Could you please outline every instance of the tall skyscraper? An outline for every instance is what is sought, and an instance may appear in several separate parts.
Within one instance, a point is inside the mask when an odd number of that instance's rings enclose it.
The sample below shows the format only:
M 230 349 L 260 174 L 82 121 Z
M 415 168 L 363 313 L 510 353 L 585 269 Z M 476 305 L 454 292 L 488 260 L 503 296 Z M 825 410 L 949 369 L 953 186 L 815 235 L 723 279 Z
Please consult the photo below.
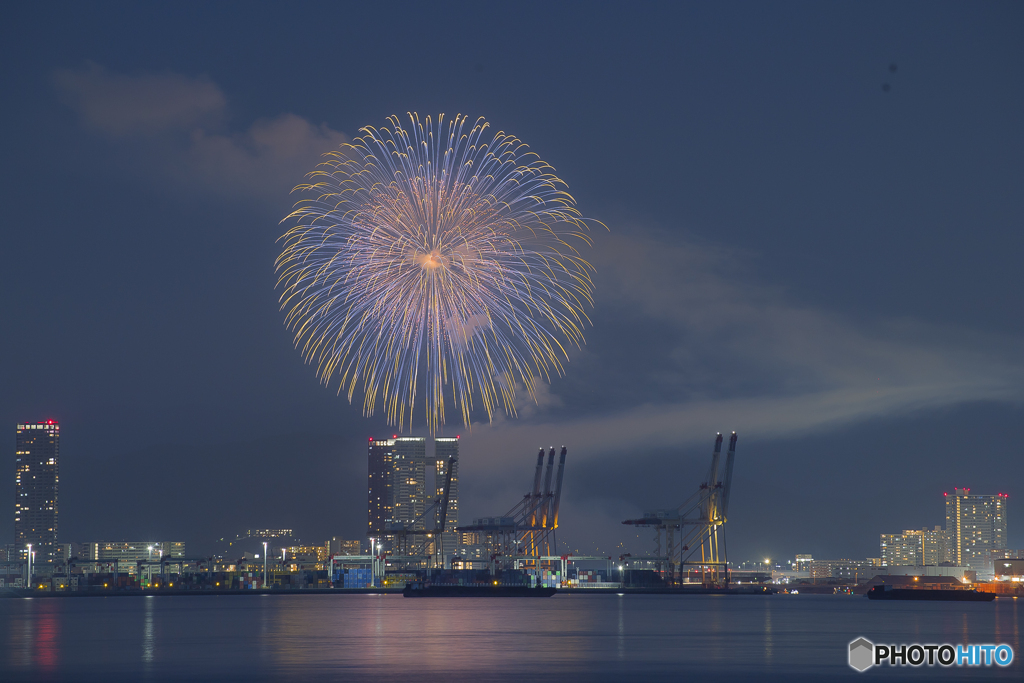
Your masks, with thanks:
M 380 539 L 391 526 L 393 519 L 393 506 L 391 497 L 392 465 L 394 457 L 394 439 L 373 439 L 369 440 L 368 463 L 368 537 Z
M 424 530 L 428 527 L 424 515 L 426 507 L 426 437 L 395 437 L 388 439 L 370 439 L 368 455 L 368 536 L 384 540 L 385 546 L 390 539 L 390 532 L 397 529 Z
M 435 454 L 434 459 L 435 497 L 442 499 L 444 492 L 444 488 L 448 473 L 448 464 L 449 458 L 454 458 L 453 462 L 446 521 L 440 546 L 437 550 L 438 555 L 444 557 L 455 552 L 455 548 L 459 543 L 456 530 L 458 525 L 459 505 L 458 469 L 459 447 L 459 437 L 450 438 L 438 437 L 434 439 Z M 434 517 L 434 529 L 439 525 L 441 510 L 438 505 Z
M 456 528 L 459 522 L 459 490 L 458 473 L 459 437 L 437 437 L 434 441 L 432 476 L 432 488 L 428 488 L 426 442 L 426 437 L 394 437 L 386 439 L 370 439 L 368 454 L 368 520 L 367 535 L 378 540 L 385 549 L 392 550 L 393 534 L 396 530 L 430 531 L 439 525 L 442 499 L 447 478 L 449 458 L 454 458 L 446 521 L 440 541 L 429 536 L 421 552 L 442 557 L 453 554 L 458 543 Z M 431 514 L 425 514 L 433 501 L 439 501 Z
M 1004 550 L 1007 546 L 1007 496 L 1003 494 L 990 495 L 970 494 L 970 488 L 954 488 L 954 494 L 945 493 L 946 519 L 946 531 L 951 561 L 960 566 L 966 566 L 978 572 L 979 578 L 991 576 L 993 572 L 992 559 L 994 550 Z
M 420 531 L 427 529 L 427 520 L 423 518 L 426 507 L 426 437 L 396 437 L 394 441 L 394 456 L 392 468 L 392 494 L 394 523 L 401 528 Z
M 54 419 L 34 424 L 18 424 L 16 432 L 15 513 L 15 545 L 20 558 L 25 558 L 30 544 L 35 555 L 34 566 L 41 568 L 52 567 L 57 557 L 59 461 L 59 424 Z

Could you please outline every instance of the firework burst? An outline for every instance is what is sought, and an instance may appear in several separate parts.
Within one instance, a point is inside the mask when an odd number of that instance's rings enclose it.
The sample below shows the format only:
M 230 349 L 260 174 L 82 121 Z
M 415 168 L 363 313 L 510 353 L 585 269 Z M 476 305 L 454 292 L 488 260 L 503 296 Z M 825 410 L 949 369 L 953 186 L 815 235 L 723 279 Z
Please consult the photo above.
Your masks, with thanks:
M 498 410 L 514 416 L 517 384 L 535 398 L 536 382 L 562 372 L 568 347 L 584 344 L 582 329 L 590 323 L 583 309 L 593 303 L 592 269 L 577 249 L 591 245 L 588 226 L 555 171 L 515 137 L 499 131 L 491 137 L 483 118 L 471 125 L 466 117 L 424 119 L 410 113 L 408 127 L 392 116 L 386 128 L 362 128 L 361 136 L 328 155 L 296 190 L 308 194 L 285 220 L 295 224 L 282 236 L 283 248 L 276 265 L 285 321 L 306 361 L 315 364 L 321 381 L 347 393 L 349 400 L 361 389 L 365 416 L 381 401 L 390 424 L 411 425 L 421 375 L 424 379 L 426 420 L 432 434 L 445 422 L 445 398 L 450 396 L 467 425 L 477 399 L 491 420 Z

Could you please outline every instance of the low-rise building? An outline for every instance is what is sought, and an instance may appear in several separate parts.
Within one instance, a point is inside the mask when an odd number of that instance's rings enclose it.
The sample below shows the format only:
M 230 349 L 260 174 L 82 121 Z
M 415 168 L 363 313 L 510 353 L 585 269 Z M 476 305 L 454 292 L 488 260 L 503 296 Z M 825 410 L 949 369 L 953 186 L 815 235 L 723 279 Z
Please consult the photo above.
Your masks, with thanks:
M 338 537 L 334 537 L 325 543 L 328 548 L 328 555 L 338 555 L 356 556 L 361 554 L 361 542 L 358 540 L 345 540 Z
M 118 542 L 96 541 L 72 545 L 71 551 L 79 564 L 91 562 L 117 562 L 118 572 L 134 573 L 139 562 L 158 562 L 165 558 L 184 558 L 184 542 Z
M 291 571 L 318 570 L 325 570 L 329 562 L 329 546 L 325 544 L 318 546 L 294 546 L 282 549 L 284 552 L 282 560 L 286 566 L 294 567 Z
M 994 571 L 996 580 L 1005 581 L 1024 582 L 1024 559 L 1019 558 L 1002 558 L 994 561 Z
M 870 560 L 836 559 L 838 560 L 816 560 L 811 562 L 810 575 L 811 579 L 818 581 L 827 580 L 832 580 L 850 583 L 859 583 L 879 573 L 879 568 Z

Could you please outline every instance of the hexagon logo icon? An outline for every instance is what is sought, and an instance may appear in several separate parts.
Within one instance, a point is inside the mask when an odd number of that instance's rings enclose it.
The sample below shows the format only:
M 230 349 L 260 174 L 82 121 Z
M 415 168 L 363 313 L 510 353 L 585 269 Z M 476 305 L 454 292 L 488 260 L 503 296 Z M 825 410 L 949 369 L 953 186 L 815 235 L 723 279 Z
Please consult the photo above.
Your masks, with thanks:
M 874 648 L 873 643 L 862 637 L 849 643 L 849 665 L 859 672 L 863 672 L 873 665 L 873 652 Z

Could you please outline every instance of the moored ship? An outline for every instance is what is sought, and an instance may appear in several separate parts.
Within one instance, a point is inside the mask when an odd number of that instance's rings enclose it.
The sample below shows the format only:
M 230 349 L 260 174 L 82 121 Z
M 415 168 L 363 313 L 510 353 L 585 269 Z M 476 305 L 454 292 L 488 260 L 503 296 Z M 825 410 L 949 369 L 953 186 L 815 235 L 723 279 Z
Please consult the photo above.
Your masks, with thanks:
M 408 583 L 403 591 L 404 597 L 550 597 L 556 593 L 558 589 L 551 587 L 521 585 L 517 584 L 507 585 L 496 581 L 489 584 L 483 583 L 465 585 L 416 581 Z
M 894 588 L 889 585 L 878 585 L 871 588 L 866 595 L 869 600 L 915 600 L 938 601 L 966 601 L 989 602 L 995 599 L 995 593 L 983 593 L 973 589 L 916 589 Z

